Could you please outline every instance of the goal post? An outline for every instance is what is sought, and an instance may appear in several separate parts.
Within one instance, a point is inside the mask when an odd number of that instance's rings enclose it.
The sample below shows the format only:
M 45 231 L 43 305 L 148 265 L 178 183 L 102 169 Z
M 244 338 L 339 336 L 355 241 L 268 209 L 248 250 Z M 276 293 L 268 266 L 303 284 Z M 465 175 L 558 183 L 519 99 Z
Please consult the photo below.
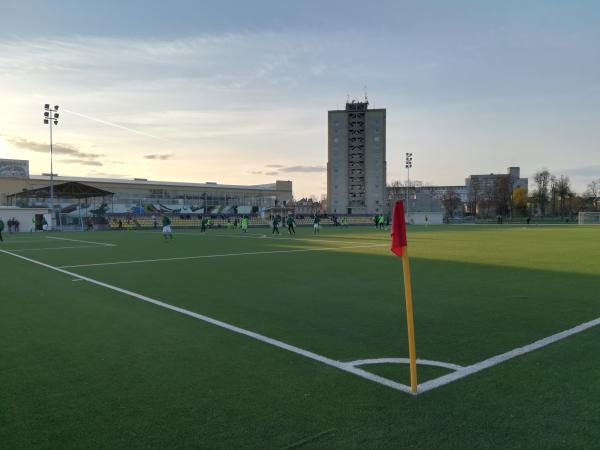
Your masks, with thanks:
M 591 224 L 600 225 L 600 212 L 579 212 L 578 217 L 578 224 L 582 225 L 586 225 Z

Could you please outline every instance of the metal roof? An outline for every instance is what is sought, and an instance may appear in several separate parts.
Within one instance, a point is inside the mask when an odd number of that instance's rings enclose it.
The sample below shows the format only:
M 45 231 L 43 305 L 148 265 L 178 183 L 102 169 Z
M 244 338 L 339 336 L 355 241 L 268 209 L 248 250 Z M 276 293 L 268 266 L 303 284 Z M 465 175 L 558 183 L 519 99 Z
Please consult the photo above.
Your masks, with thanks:
M 276 183 L 257 185 L 229 185 L 213 183 L 171 182 L 167 181 L 147 180 L 143 179 L 107 178 L 81 177 L 61 176 L 54 176 L 55 182 L 65 182 L 69 181 L 85 183 L 102 183 L 113 184 L 136 185 L 144 186 L 149 185 L 171 187 L 187 187 L 200 188 L 223 189 L 235 189 L 270 190 L 274 191 L 276 188 Z M 29 178 L 34 181 L 41 181 L 50 182 L 50 177 L 45 175 L 31 175 Z
M 76 198 L 80 199 L 87 198 L 102 197 L 115 195 L 113 193 L 102 189 L 76 182 L 65 182 L 53 186 L 54 196 L 56 198 L 67 198 L 71 199 Z M 51 187 L 47 186 L 36 189 L 26 190 L 13 194 L 7 196 L 7 198 L 51 198 Z

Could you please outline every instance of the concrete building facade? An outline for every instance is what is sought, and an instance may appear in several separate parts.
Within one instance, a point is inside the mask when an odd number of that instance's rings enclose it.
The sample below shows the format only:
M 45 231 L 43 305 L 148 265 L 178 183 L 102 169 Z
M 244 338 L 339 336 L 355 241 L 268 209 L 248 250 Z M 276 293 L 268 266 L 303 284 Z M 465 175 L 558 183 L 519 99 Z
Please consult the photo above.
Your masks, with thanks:
M 328 152 L 327 179 L 328 213 L 333 214 L 342 214 L 347 215 L 383 213 L 387 211 L 386 168 L 386 109 L 368 109 L 368 102 L 353 102 L 347 102 L 345 110 L 333 110 L 328 112 Z
M 502 174 L 496 174 L 470 175 L 465 182 L 468 192 L 468 209 L 471 214 L 487 216 L 492 216 L 498 214 L 503 215 L 512 211 L 512 197 L 515 190 L 521 188 L 528 192 L 528 178 L 520 178 L 520 167 L 509 167 L 506 173 Z

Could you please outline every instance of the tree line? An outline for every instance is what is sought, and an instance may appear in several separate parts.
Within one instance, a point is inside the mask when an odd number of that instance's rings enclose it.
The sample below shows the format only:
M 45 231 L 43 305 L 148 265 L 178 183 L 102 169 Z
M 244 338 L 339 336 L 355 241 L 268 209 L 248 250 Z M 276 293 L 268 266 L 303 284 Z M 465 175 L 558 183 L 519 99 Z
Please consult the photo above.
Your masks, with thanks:
M 525 187 L 514 186 L 514 180 L 508 175 L 496 175 L 492 181 L 479 182 L 472 182 L 469 186 L 467 202 L 463 203 L 460 195 L 451 188 L 438 196 L 444 210 L 446 217 L 460 216 L 464 214 L 484 217 L 507 216 L 542 216 L 567 216 L 575 214 L 580 211 L 600 211 L 600 178 L 594 180 L 589 183 L 585 192 L 580 195 L 573 191 L 569 177 L 562 174 L 558 175 L 552 174 L 546 169 L 537 171 L 533 178 L 533 185 L 529 192 Z M 411 181 L 410 186 L 400 181 L 394 181 L 388 187 L 388 193 L 390 204 L 397 199 L 404 199 L 407 194 L 407 189 L 413 193 L 419 192 L 426 192 L 430 186 L 420 181 Z
M 535 187 L 530 196 L 530 202 L 535 211 L 541 216 L 563 216 L 573 214 L 579 211 L 598 211 L 600 204 L 599 200 L 600 190 L 600 178 L 592 181 L 587 185 L 587 189 L 583 194 L 579 195 L 573 191 L 571 185 L 569 177 L 565 175 L 556 175 L 552 174 L 546 169 L 537 171 L 533 178 Z

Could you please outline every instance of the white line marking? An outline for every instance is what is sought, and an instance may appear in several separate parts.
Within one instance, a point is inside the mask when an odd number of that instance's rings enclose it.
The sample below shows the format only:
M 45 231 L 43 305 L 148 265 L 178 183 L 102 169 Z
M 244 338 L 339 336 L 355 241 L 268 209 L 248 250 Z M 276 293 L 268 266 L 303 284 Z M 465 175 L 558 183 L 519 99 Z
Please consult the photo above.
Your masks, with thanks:
M 47 264 L 21 255 L 4 250 L 0 250 L 0 252 L 16 257 L 41 266 L 91 283 L 164 308 L 197 319 L 274 346 L 353 374 L 396 390 L 411 394 L 413 394 L 409 386 L 390 380 L 357 368 L 350 365 L 312 352 L 260 334 L 182 308 L 112 285 L 56 267 Z
M 72 280 L 73 282 L 77 282 L 84 281 L 84 280 L 80 278 L 77 278 Z
M 282 240 L 299 241 L 316 242 L 339 243 L 346 243 L 350 241 L 346 236 L 336 240 L 332 239 L 308 238 L 291 237 L 283 235 L 270 236 L 263 234 L 229 234 L 208 232 L 204 233 L 196 232 L 198 233 L 190 232 L 179 232 L 175 231 L 175 235 L 206 237 L 212 236 L 221 237 L 239 238 L 248 239 L 259 239 Z M 377 242 L 381 239 L 372 239 L 371 242 Z M 369 243 L 369 240 L 364 240 L 360 243 Z M 151 233 L 148 231 L 140 231 L 143 233 Z M 152 233 L 158 233 L 157 231 Z
M 366 359 L 347 362 L 347 364 L 354 366 L 368 365 L 375 364 L 386 364 L 390 363 L 395 364 L 399 363 L 402 364 L 409 364 L 410 362 L 409 358 L 377 358 L 375 359 Z M 445 362 L 422 359 L 417 359 L 416 361 L 418 365 L 434 366 L 439 367 L 446 368 L 452 370 L 459 370 L 463 369 L 463 366 Z
M 7 244 L 13 244 L 30 243 L 35 242 L 39 243 L 44 242 L 48 242 L 44 239 L 17 239 L 11 238 L 13 239 L 6 239 L 3 241 Z
M 100 247 L 101 249 L 101 246 L 95 245 L 82 245 L 80 246 L 72 246 L 50 247 L 33 248 L 15 249 L 11 248 L 9 249 L 5 249 L 7 250 L 19 252 L 30 251 L 41 251 L 52 250 L 73 249 L 90 248 L 94 248 L 98 249 Z
M 312 248 L 304 249 L 282 250 L 251 252 L 230 253 L 224 254 L 202 255 L 167 258 L 162 258 L 142 260 L 135 260 L 85 264 L 58 266 L 61 268 L 72 268 L 89 267 L 113 265 L 132 264 L 148 263 L 153 262 L 175 261 L 224 257 L 260 255 L 309 252 L 322 251 L 329 251 L 343 249 L 366 248 L 388 246 L 388 244 L 368 244 L 366 245 L 358 245 L 334 247 Z
M 466 366 L 454 372 L 426 382 L 419 385 L 419 392 L 422 393 L 439 387 L 473 374 L 511 359 L 544 347 L 551 344 L 596 326 L 600 325 L 600 317 L 593 320 L 581 324 L 569 329 L 544 338 L 529 344 L 492 357 L 472 365 Z
M 124 294 L 138 299 L 212 324 L 309 358 L 369 380 L 409 394 L 414 395 L 409 386 L 387 379 L 357 368 L 352 365 L 363 360 L 346 363 L 334 360 L 326 357 L 244 329 L 218 320 L 135 293 L 91 278 L 67 271 L 59 267 L 55 267 L 33 259 L 5 250 L 0 249 L 0 253 L 5 253 L 47 268 Z M 600 317 L 526 345 L 492 357 L 478 363 L 458 369 L 454 372 L 423 383 L 418 385 L 418 394 L 435 389 L 511 359 L 539 349 L 566 338 L 594 327 L 600 325 Z
M 222 237 L 244 238 L 248 239 L 249 238 L 260 239 L 283 240 L 297 241 L 316 242 L 339 243 L 346 243 L 343 238 L 338 240 L 313 238 L 302 238 L 292 237 L 281 235 L 272 235 L 270 236 L 262 234 L 262 235 L 251 234 L 245 235 L 235 235 L 211 233 L 211 235 Z M 188 233 L 185 235 L 192 235 L 192 233 Z M 367 243 L 369 241 L 363 241 L 363 243 Z
M 66 238 L 56 237 L 47 237 L 47 239 L 61 240 L 66 241 L 79 242 L 89 244 L 94 244 L 102 246 L 108 246 L 113 247 L 117 245 L 112 243 L 93 242 L 95 241 L 82 240 Z

